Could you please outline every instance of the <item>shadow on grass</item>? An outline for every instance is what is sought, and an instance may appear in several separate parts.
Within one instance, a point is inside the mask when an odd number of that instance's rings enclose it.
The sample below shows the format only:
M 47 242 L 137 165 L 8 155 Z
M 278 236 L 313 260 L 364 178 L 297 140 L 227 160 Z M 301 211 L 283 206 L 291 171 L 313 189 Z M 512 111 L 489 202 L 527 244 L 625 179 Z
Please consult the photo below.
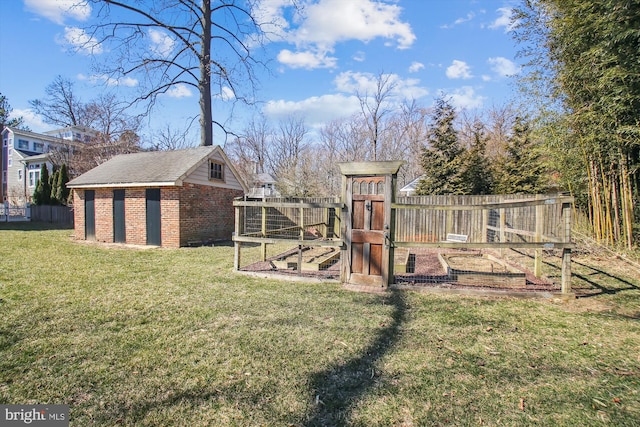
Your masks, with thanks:
M 628 280 L 611 274 L 603 270 L 572 260 L 572 263 L 592 271 L 591 275 L 600 275 L 616 281 L 626 287 L 614 288 L 608 287 L 597 282 L 584 275 L 572 271 L 572 275 L 600 290 L 600 292 L 595 294 L 581 296 L 584 297 L 590 297 L 602 294 L 615 294 L 622 291 L 635 290 L 640 290 L 640 286 L 631 282 Z
M 376 363 L 396 345 L 401 335 L 401 328 L 405 320 L 407 307 L 404 293 L 396 290 L 385 296 L 384 303 L 393 305 L 390 324 L 381 325 L 371 343 L 359 356 L 335 365 L 315 374 L 311 377 L 312 397 L 315 406 L 308 415 L 307 421 L 303 426 L 338 426 L 348 424 L 350 413 L 355 405 L 376 384 Z
M 39 222 L 40 221 L 25 222 L 0 222 L 0 230 L 25 231 L 32 231 L 55 230 L 72 230 L 74 229 L 73 225 L 61 223 Z
M 625 278 L 614 275 L 608 272 L 580 262 L 579 262 L 574 259 L 571 260 L 572 265 L 579 266 L 591 272 L 585 274 L 577 272 L 573 268 L 571 273 L 573 277 L 579 279 L 600 292 L 595 292 L 581 295 L 577 295 L 577 298 L 586 298 L 606 294 L 616 294 L 623 291 L 627 291 L 640 290 L 640 285 L 633 283 Z M 610 281 L 620 283 L 622 287 L 607 286 L 594 280 L 588 276 L 596 276 L 605 277 L 612 280 Z M 562 271 L 560 266 L 547 261 L 543 261 L 544 264 L 558 271 Z M 529 255 L 520 251 L 514 250 L 516 252 L 530 258 L 534 258 Z

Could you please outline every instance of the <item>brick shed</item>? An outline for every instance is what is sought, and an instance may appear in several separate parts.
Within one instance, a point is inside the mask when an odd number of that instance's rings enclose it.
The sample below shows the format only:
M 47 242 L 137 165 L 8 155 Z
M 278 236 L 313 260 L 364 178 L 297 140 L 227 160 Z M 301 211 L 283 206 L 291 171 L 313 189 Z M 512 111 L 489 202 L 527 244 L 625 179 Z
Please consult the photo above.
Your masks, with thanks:
M 234 216 L 233 199 L 246 194 L 247 188 L 219 146 L 204 146 L 185 150 L 144 152 L 117 156 L 69 182 L 68 187 L 72 189 L 74 197 L 75 239 L 144 245 L 152 245 L 175 248 L 192 244 L 231 239 L 234 228 Z

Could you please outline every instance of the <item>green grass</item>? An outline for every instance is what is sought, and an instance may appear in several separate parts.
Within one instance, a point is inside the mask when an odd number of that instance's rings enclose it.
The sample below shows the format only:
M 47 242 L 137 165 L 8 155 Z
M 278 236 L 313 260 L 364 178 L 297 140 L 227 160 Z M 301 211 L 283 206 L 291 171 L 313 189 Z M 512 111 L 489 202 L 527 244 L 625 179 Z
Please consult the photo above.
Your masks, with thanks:
M 233 247 L 137 250 L 106 248 L 71 241 L 71 230 L 44 230 L 30 225 L 0 225 L 0 404 L 69 404 L 72 426 L 335 426 L 541 425 L 558 426 L 635 426 L 640 418 L 640 282 L 632 270 L 611 273 L 577 256 L 574 270 L 578 286 L 602 290 L 599 294 L 567 303 L 511 299 L 481 298 L 400 292 L 380 295 L 349 292 L 334 284 L 289 283 L 240 275 L 232 273 Z

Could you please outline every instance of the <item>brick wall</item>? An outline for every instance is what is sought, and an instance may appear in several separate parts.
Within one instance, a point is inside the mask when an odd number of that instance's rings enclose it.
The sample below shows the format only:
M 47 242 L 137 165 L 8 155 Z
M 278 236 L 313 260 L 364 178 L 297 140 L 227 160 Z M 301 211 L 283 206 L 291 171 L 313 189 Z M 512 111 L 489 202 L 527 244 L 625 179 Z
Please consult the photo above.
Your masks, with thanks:
M 145 188 L 127 188 L 125 191 L 125 198 L 124 202 L 125 210 L 125 227 L 126 243 L 131 244 L 146 245 L 146 199 Z
M 176 248 L 181 246 L 180 229 L 180 205 L 179 194 L 182 188 L 178 187 L 166 187 L 161 189 L 161 243 L 163 247 L 167 247 Z
M 80 240 L 86 240 L 85 231 L 85 219 L 84 196 L 84 190 L 73 190 L 74 231 L 74 235 L 75 239 Z
M 161 243 L 163 247 L 174 248 L 187 245 L 191 242 L 206 242 L 211 240 L 230 239 L 234 230 L 234 217 L 233 199 L 243 195 L 242 191 L 185 183 L 183 187 L 161 187 Z M 125 221 L 126 243 L 131 244 L 146 245 L 146 199 L 145 188 L 125 188 Z M 113 189 L 95 189 L 95 228 L 96 240 L 102 242 L 113 242 Z M 75 239 L 85 240 L 84 190 L 74 190 Z
M 113 242 L 113 189 L 95 189 L 95 235 L 96 241 L 103 242 Z
M 230 239 L 234 230 L 235 213 L 233 205 L 233 199 L 243 195 L 242 191 L 185 183 L 180 192 L 180 242 L 183 247 L 192 241 L 200 241 L 205 242 L 211 240 Z

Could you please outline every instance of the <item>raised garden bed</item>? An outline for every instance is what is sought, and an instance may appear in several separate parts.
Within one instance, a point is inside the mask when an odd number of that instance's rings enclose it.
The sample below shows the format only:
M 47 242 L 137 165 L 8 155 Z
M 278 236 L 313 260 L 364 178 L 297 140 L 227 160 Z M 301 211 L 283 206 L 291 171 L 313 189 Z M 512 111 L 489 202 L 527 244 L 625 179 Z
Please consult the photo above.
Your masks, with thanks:
M 318 271 L 323 270 L 338 262 L 340 255 L 339 249 L 330 247 L 303 247 L 301 251 L 302 260 L 300 269 L 303 271 Z M 298 251 L 291 252 L 272 261 L 273 265 L 278 269 L 289 269 L 298 270 L 299 255 Z
M 499 285 L 510 288 L 520 288 L 526 286 L 526 274 L 523 272 L 507 264 L 503 261 L 489 254 L 444 253 L 438 254 L 438 258 L 450 281 L 472 286 L 484 286 L 488 284 Z

